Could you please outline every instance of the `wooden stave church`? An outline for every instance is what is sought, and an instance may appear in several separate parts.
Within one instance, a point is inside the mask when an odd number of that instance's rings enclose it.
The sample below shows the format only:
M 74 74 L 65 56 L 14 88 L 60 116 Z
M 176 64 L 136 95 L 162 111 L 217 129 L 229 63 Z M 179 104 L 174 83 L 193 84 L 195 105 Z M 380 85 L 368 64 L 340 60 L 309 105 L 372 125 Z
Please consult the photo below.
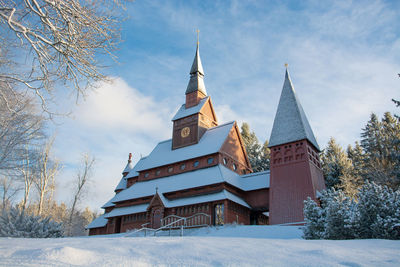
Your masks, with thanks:
M 210 97 L 207 95 L 204 83 L 204 73 L 197 44 L 196 53 L 190 72 L 190 80 L 185 94 L 187 99 L 172 119 L 173 125 L 172 139 L 160 142 L 147 157 L 142 157 L 133 167 L 131 153 L 121 179 L 115 190 L 115 196 L 102 206 L 105 213 L 88 224 L 89 235 L 110 234 L 124 232 L 145 226 L 156 229 L 163 225 L 166 218 L 187 218 L 188 226 L 206 225 L 217 225 L 229 223 L 248 224 L 303 224 L 303 202 L 308 196 L 317 201 L 319 192 L 325 189 L 319 156 L 320 150 L 309 123 L 293 87 L 287 68 L 283 87 L 274 122 L 269 145 L 271 150 L 270 171 L 253 173 L 238 126 L 235 121 L 219 125 Z M 188 220 L 202 214 L 198 221 Z

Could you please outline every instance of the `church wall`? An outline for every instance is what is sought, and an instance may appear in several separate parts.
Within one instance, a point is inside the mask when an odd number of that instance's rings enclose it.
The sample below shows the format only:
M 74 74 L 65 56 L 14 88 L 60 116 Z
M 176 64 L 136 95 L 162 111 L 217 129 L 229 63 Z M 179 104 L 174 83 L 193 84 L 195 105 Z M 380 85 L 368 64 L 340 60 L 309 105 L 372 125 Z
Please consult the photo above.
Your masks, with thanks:
M 103 235 L 107 233 L 107 227 L 99 227 L 97 228 L 93 228 L 89 229 L 89 235 Z
M 217 165 L 219 160 L 216 154 L 209 155 L 188 160 L 175 163 L 146 170 L 140 172 L 138 181 L 145 181 L 165 177 L 203 168 L 210 167 Z M 209 157 L 214 159 L 212 163 L 208 163 Z M 197 167 L 193 166 L 196 161 L 198 161 Z M 186 166 L 182 169 L 183 164 Z
M 228 223 L 233 224 L 231 223 L 243 224 L 247 225 L 250 224 L 250 211 L 248 208 L 231 201 L 226 201 L 226 215 L 225 223 Z
M 267 211 L 269 210 L 269 190 L 267 187 L 266 189 L 262 189 L 250 191 L 245 192 L 244 199 L 254 210 Z
M 143 228 L 142 227 L 142 225 L 146 223 L 147 223 L 147 216 L 145 212 L 143 213 L 139 213 L 122 216 L 124 217 L 122 219 L 121 232 L 126 232 L 130 230 Z
M 300 222 L 304 220 L 303 212 L 304 202 L 309 196 L 315 199 L 315 184 L 321 183 L 322 173 L 318 166 L 320 166 L 319 159 L 316 157 L 317 153 L 314 149 L 308 149 L 313 147 L 305 140 L 289 143 L 271 148 L 271 181 L 270 204 L 270 224 L 276 224 L 294 222 Z
M 209 185 L 206 186 L 188 189 L 164 194 L 167 198 L 171 200 L 181 198 L 189 197 L 199 195 L 203 195 L 206 193 L 214 193 L 222 191 L 224 187 L 222 183 L 217 184 Z

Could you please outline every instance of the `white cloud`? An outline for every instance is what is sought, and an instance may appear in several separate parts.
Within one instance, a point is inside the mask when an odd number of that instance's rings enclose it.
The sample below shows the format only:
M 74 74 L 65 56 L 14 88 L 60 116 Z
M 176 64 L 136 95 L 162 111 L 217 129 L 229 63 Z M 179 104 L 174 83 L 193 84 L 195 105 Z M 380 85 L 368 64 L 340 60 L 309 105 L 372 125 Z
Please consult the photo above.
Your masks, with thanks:
M 103 131 L 120 130 L 125 131 L 129 131 L 133 134 L 140 133 L 148 135 L 153 137 L 164 138 L 168 136 L 166 132 L 169 120 L 168 116 L 172 110 L 163 103 L 156 103 L 152 97 L 146 96 L 134 88 L 130 87 L 122 78 L 114 78 L 111 83 L 103 83 L 87 97 L 86 101 L 82 103 L 76 111 L 75 116 L 78 123 L 85 127 L 89 127 Z
M 74 119 L 66 120 L 64 124 L 59 126 L 55 151 L 57 156 L 66 165 L 58 180 L 58 199 L 66 201 L 71 200 L 70 189 L 80 157 L 83 152 L 91 152 L 96 158 L 96 164 L 91 185 L 85 203 L 93 208 L 98 208 L 114 195 L 113 190 L 121 177 L 121 172 L 125 166 L 128 155 L 132 151 L 134 163 L 142 156 L 146 156 L 159 141 L 170 138 L 172 124 L 170 120 L 173 108 L 169 107 L 167 103 L 158 103 L 151 97 L 144 95 L 136 89 L 131 87 L 121 78 L 115 78 L 112 84 L 103 83 L 93 92 L 89 93 L 85 101 L 80 104 L 74 112 Z

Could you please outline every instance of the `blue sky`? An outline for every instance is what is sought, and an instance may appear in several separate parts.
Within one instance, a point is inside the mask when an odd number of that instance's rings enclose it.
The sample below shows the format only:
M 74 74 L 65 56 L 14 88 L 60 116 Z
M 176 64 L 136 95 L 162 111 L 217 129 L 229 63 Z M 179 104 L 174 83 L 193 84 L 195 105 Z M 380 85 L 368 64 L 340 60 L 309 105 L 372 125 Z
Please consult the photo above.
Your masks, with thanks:
M 343 147 L 356 141 L 371 112 L 375 112 L 380 116 L 386 111 L 397 111 L 390 98 L 400 98 L 400 79 L 396 76 L 400 71 L 400 2 L 376 1 L 136 1 L 128 5 L 129 18 L 123 23 L 122 32 L 123 42 L 117 52 L 120 64 L 113 64 L 105 71 L 115 79 L 114 84 L 103 84 L 75 107 L 71 118 L 65 118 L 62 124 L 58 125 L 55 153 L 65 164 L 58 183 L 58 199 L 67 201 L 70 197 L 63 188 L 68 188 L 81 153 L 89 151 L 97 157 L 97 164 L 85 204 L 97 209 L 113 196 L 113 191 L 119 180 L 129 152 L 133 153 L 135 163 L 141 155 L 146 156 L 158 142 L 170 138 L 172 130 L 171 118 L 184 101 L 184 94 L 189 78 L 189 71 L 194 57 L 196 40 L 196 29 L 200 29 L 200 53 L 205 73 L 205 83 L 208 93 L 211 97 L 220 123 L 229 121 L 248 122 L 263 143 L 269 137 L 284 78 L 284 63 L 288 63 L 293 84 L 309 120 L 321 148 L 325 147 L 328 140 L 333 135 Z

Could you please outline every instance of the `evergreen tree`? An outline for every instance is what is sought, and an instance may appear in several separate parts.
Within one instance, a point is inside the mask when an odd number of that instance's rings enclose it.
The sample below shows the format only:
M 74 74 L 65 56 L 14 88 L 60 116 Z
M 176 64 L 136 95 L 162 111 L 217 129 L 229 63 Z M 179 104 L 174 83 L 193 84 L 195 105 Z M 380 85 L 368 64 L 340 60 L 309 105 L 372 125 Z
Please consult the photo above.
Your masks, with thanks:
M 400 238 L 395 229 L 395 225 L 400 223 L 400 190 L 395 191 L 388 187 L 368 182 L 363 185 L 356 197 L 357 201 L 347 196 L 340 190 L 331 189 L 324 191 L 321 197 L 321 208 L 313 200 L 309 199 L 305 201 L 304 212 L 305 220 L 306 224 L 303 230 L 304 237 L 308 239 L 314 239 L 318 238 L 333 239 L 368 238 L 375 238 L 398 239 Z
M 393 188 L 398 188 L 400 184 L 400 122 L 396 119 L 388 112 L 386 112 L 381 122 L 379 122 L 377 116 L 373 113 L 361 135 L 361 147 L 363 148 L 365 156 L 363 178 L 367 181 L 373 181 L 380 184 L 387 185 Z
M 5 237 L 20 237 L 43 238 L 58 237 L 62 237 L 63 233 L 62 224 L 52 221 L 50 217 L 43 218 L 39 216 L 30 215 L 25 213 L 24 211 L 14 207 L 9 207 L 11 208 L 7 210 L 3 210 L 0 219 L 0 236 Z
M 247 154 L 249 160 L 252 168 L 254 172 L 263 171 L 269 169 L 269 156 L 268 141 L 265 142 L 263 148 L 260 144 L 254 132 L 251 132 L 248 123 L 243 123 L 241 127 L 241 134 Z
M 337 190 L 333 189 L 328 190 L 323 193 L 322 202 L 325 217 L 324 220 L 325 222 L 324 227 L 323 238 L 328 239 L 351 239 L 355 237 L 354 230 L 355 229 L 351 226 L 356 223 L 352 220 L 354 219 L 353 213 L 355 209 L 354 203 L 352 199 L 345 195 L 345 193 L 341 190 Z
M 320 207 L 319 207 L 315 201 L 313 201 L 309 196 L 304 202 L 304 216 L 306 224 L 306 225 L 303 229 L 303 237 L 306 239 L 322 239 L 324 236 L 325 223 L 324 218 L 325 220 L 324 210 Z
M 347 157 L 351 160 L 354 170 L 354 176 L 357 177 L 362 177 L 364 172 L 365 156 L 363 150 L 358 141 L 356 141 L 354 148 L 349 145 L 347 149 Z
M 351 161 L 343 150 L 336 142 L 334 138 L 330 138 L 327 148 L 323 152 L 321 156 L 322 168 L 325 178 L 327 188 L 342 188 L 347 194 L 351 196 L 355 195 L 359 184 L 359 180 L 355 174 L 354 168 Z
M 359 238 L 388 238 L 390 239 L 395 238 L 395 234 L 394 225 L 400 222 L 400 191 L 394 191 L 386 186 L 383 186 L 367 182 L 360 191 L 358 195 L 359 228 L 357 230 Z

